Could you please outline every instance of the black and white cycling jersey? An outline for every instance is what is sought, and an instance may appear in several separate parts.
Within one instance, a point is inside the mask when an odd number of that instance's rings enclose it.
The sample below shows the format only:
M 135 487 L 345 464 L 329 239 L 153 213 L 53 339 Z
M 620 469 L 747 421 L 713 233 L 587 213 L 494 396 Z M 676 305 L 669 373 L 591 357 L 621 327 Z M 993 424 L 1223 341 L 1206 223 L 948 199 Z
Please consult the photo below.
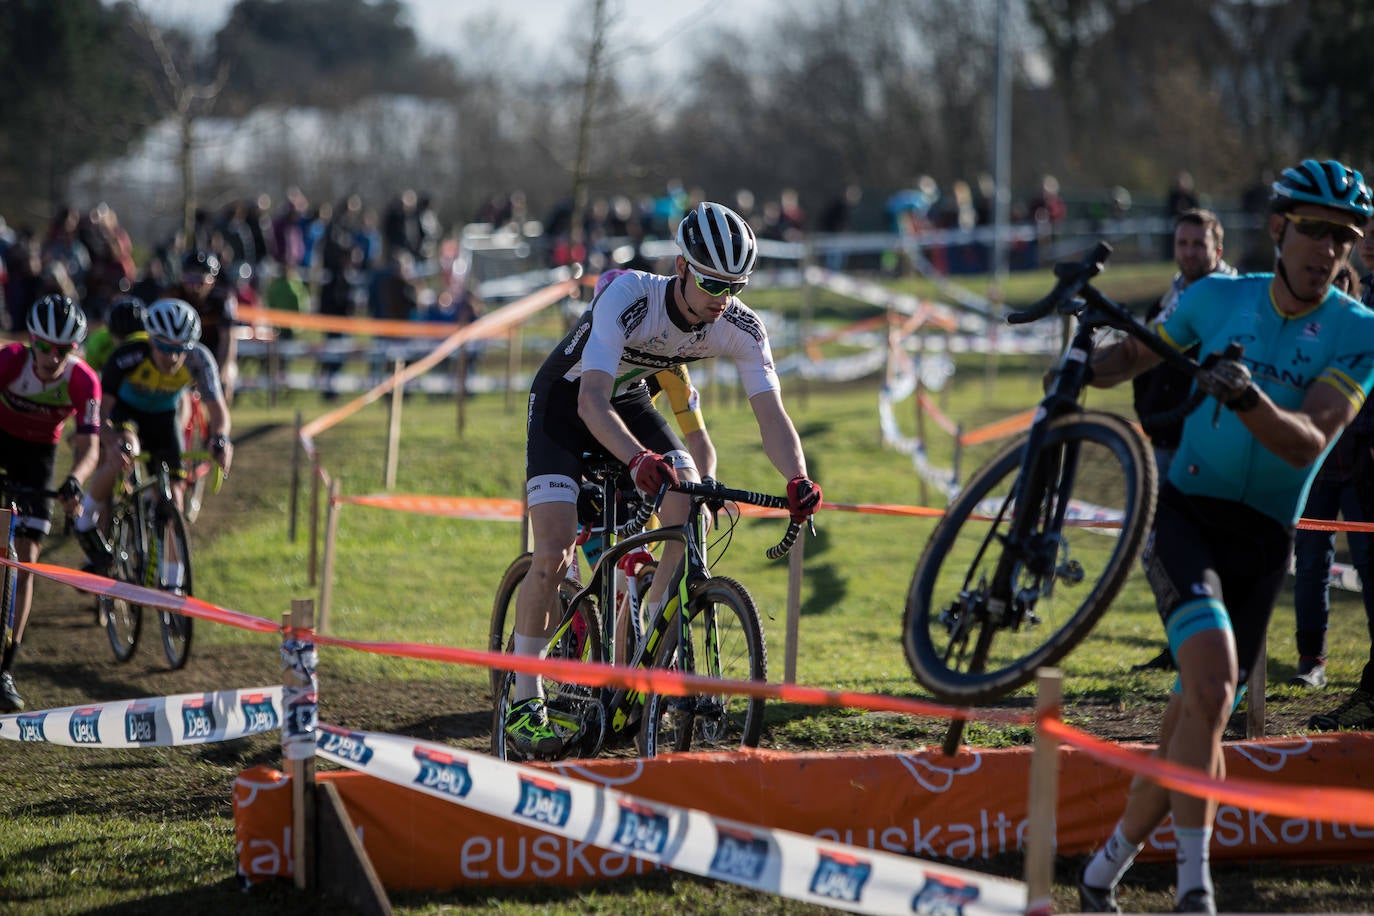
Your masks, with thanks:
M 544 365 L 545 370 L 557 370 L 566 381 L 578 381 L 587 370 L 600 370 L 614 377 L 613 399 L 660 370 L 710 357 L 729 357 L 735 362 L 747 397 L 780 388 L 766 330 L 756 313 L 733 297 L 719 320 L 690 327 L 679 326 L 677 311 L 667 308 L 678 278 L 628 270 L 604 289 Z

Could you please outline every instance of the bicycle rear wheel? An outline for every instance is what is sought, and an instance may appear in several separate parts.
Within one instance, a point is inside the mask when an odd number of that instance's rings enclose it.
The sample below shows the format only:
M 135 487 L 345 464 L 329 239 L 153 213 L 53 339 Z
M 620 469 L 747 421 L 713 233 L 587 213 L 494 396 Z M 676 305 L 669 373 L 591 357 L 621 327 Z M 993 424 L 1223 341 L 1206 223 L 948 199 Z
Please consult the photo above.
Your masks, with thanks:
M 158 588 L 165 592 L 182 595 L 192 595 L 191 554 L 184 524 L 180 515 L 172 506 L 163 506 L 158 511 L 157 534 L 157 572 Z M 175 670 L 184 667 L 189 659 L 193 635 L 193 617 L 160 609 L 159 618 L 162 645 L 170 666 Z
M 566 725 L 561 729 L 568 737 L 560 753 L 544 759 L 557 759 L 591 753 L 600 745 L 604 729 L 605 716 L 599 689 L 546 676 L 542 678 L 546 709 L 551 720 Z M 577 604 L 573 613 L 565 616 L 552 637 L 548 658 L 588 661 L 604 661 L 606 657 L 602 644 L 599 614 L 592 600 L 585 599 Z M 501 671 L 493 712 L 491 746 L 492 754 L 499 758 L 518 762 L 530 759 L 508 740 L 505 729 L 508 714 L 514 703 L 515 673 Z
M 994 621 L 993 585 L 1014 519 L 1013 493 L 1026 444 L 1025 436 L 1009 444 L 973 476 L 935 529 L 916 568 L 907 597 L 903 623 L 904 654 L 917 680 L 940 701 L 973 705 L 994 700 L 1030 681 L 1038 668 L 1056 663 L 1085 637 L 1114 598 L 1137 560 L 1153 519 L 1156 473 L 1152 454 L 1140 434 L 1123 419 L 1110 413 L 1086 412 L 1053 420 L 1027 485 L 1027 499 L 1034 511 L 1024 550 L 1007 559 L 1013 563 L 1009 598 L 1002 621 Z
M 515 622 L 515 599 L 520 585 L 528 573 L 531 562 L 531 555 L 527 553 L 516 558 L 507 568 L 498 587 L 489 624 L 489 639 L 487 648 L 493 652 L 513 652 L 513 638 Z M 566 610 L 578 589 L 569 579 L 560 584 L 560 617 Z M 489 670 L 491 693 L 494 698 L 498 695 L 506 675 L 505 671 L 493 668 Z
M 766 681 L 766 646 L 756 605 L 746 589 L 736 579 L 714 577 L 696 582 L 689 591 L 688 626 L 689 642 L 678 651 L 681 633 L 676 621 L 670 625 L 655 661 L 655 667 L 730 680 Z M 648 757 L 670 751 L 716 751 L 758 746 L 762 731 L 764 701 L 736 694 L 716 693 L 681 697 L 647 694 L 639 739 L 641 755 Z
M 145 533 L 133 506 L 126 502 L 115 506 L 112 514 L 110 532 L 113 555 L 110 576 L 120 581 L 138 585 L 143 585 L 143 565 L 147 554 L 144 542 Z M 113 598 L 103 595 L 98 598 L 99 609 L 115 659 L 120 662 L 128 662 L 136 649 L 141 632 L 143 607 L 125 598 Z

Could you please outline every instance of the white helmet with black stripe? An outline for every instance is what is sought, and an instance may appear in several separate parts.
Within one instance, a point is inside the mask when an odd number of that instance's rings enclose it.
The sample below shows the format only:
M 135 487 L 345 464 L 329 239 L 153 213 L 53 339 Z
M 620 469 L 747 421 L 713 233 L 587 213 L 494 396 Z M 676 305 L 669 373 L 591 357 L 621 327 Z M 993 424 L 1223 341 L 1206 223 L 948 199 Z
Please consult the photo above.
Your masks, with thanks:
M 676 240 L 679 250 L 688 263 L 698 270 L 712 276 L 733 280 L 745 279 L 754 268 L 758 253 L 755 233 L 745 220 L 733 210 L 718 203 L 702 202 L 682 219 L 677 229 Z
M 188 347 L 200 339 L 201 325 L 199 316 L 193 306 L 183 300 L 174 298 L 163 298 L 156 301 L 149 307 L 146 320 L 146 330 L 150 337 L 164 342 Z
M 26 324 L 31 336 L 49 343 L 60 345 L 77 345 L 85 339 L 87 331 L 87 319 L 81 307 L 68 297 L 60 294 L 48 294 L 33 303 L 28 314 Z

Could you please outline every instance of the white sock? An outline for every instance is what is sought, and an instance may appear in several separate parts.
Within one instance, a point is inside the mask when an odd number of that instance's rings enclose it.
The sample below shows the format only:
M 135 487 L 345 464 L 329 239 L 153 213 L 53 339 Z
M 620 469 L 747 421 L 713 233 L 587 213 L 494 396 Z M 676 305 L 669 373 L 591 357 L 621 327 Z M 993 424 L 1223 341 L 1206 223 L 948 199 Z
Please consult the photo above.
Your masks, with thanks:
M 1119 822 L 1114 831 L 1102 848 L 1098 850 L 1085 869 L 1083 876 L 1083 882 L 1091 887 L 1108 889 L 1116 886 L 1143 847 L 1143 843 L 1138 845 L 1130 843 L 1123 833 Z
M 516 632 L 513 639 L 513 647 L 516 654 L 542 658 L 546 657 L 548 641 L 547 637 L 530 637 Z M 514 680 L 514 698 L 517 701 L 543 695 L 542 680 L 538 675 L 516 673 Z
M 1209 864 L 1209 850 L 1212 831 L 1210 827 L 1192 828 L 1174 828 L 1177 842 L 1176 862 L 1177 868 L 1177 897 L 1180 902 L 1185 893 L 1203 887 L 1210 895 L 1213 890 Z

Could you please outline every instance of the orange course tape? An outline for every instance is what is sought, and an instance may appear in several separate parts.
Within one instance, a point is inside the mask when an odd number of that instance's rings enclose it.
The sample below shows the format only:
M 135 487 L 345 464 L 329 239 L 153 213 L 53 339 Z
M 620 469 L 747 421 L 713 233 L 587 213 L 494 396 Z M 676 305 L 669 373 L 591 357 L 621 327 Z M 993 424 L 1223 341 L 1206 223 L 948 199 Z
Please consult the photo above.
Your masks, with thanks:
M 1061 741 L 1081 749 L 1098 759 L 1134 773 L 1146 776 L 1163 786 L 1199 797 L 1209 797 L 1223 803 L 1295 818 L 1356 824 L 1374 828 L 1374 793 L 1354 789 L 1313 787 L 1298 788 L 1238 779 L 1217 780 L 1197 770 L 1125 748 L 1092 736 L 1066 725 L 1052 715 L 1040 717 L 1039 727 Z

